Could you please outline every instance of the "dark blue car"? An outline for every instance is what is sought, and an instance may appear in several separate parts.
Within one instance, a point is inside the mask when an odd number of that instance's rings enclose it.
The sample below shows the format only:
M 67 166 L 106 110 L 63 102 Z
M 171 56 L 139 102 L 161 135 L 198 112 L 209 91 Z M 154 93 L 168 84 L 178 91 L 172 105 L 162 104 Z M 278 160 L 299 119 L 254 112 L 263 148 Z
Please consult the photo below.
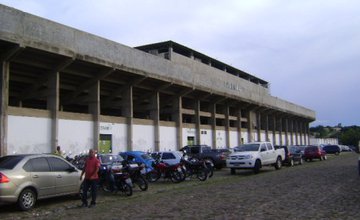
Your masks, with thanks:
M 132 161 L 137 163 L 141 163 L 145 164 L 146 168 L 146 173 L 153 170 L 152 164 L 156 161 L 150 156 L 150 155 L 145 152 L 141 151 L 127 151 L 125 152 L 120 152 L 119 154 L 126 160 Z

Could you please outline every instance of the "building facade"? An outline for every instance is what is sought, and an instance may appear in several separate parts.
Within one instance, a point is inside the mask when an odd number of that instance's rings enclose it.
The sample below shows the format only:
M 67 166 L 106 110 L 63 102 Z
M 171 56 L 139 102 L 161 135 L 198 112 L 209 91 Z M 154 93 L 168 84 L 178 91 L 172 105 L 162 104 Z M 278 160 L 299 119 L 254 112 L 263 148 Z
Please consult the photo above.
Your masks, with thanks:
M 157 151 L 162 150 L 176 150 L 188 144 L 207 144 L 214 148 L 226 148 L 252 141 L 269 141 L 277 145 L 309 143 L 309 123 L 316 119 L 314 111 L 272 96 L 269 89 L 269 83 L 252 75 L 172 41 L 164 42 L 133 48 L 2 5 L 0 5 L 0 26 L 1 100 L 0 155 L 19 153 L 48 153 L 54 151 L 59 144 L 66 154 L 78 154 L 93 148 L 103 152 L 116 152 L 130 150 Z

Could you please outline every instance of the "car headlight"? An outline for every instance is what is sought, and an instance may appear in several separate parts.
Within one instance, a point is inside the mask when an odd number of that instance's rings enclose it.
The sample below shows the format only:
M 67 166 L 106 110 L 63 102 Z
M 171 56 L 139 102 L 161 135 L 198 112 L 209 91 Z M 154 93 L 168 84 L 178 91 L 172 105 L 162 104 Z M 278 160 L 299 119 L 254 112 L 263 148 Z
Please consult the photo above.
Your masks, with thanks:
M 247 159 L 252 159 L 254 157 L 251 155 L 245 155 L 244 158 Z

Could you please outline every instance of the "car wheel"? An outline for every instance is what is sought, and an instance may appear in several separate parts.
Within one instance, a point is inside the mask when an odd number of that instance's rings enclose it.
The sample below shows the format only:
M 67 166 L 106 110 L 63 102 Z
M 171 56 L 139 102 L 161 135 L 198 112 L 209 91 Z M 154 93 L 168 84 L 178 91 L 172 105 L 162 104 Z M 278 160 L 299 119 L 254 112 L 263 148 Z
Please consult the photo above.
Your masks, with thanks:
M 281 159 L 282 158 L 278 157 L 275 164 L 275 169 L 278 169 L 276 170 L 281 169 L 282 165 Z
M 254 168 L 254 173 L 257 174 L 259 173 L 261 166 L 261 161 L 260 160 L 256 160 Z
M 34 207 L 35 204 L 37 199 L 36 196 L 36 192 L 35 194 L 34 190 L 28 189 L 24 189 L 20 194 L 18 200 L 18 205 L 21 210 L 26 211 L 27 211 Z
M 230 170 L 230 174 L 233 175 L 237 174 L 236 173 L 236 169 L 235 168 L 231 168 Z
M 299 163 L 301 166 L 303 163 L 303 159 L 301 157 Z
M 294 160 L 292 158 L 289 163 L 290 168 L 291 167 L 294 166 Z

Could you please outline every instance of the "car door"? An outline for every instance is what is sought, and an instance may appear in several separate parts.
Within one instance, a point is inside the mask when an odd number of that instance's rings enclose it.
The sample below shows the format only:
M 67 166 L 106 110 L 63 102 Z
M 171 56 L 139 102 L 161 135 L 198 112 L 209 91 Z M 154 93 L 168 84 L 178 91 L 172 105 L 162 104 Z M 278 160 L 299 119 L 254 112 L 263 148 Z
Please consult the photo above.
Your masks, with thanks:
M 276 152 L 274 148 L 271 143 L 266 143 L 267 148 L 268 152 L 268 163 L 270 164 L 275 163 L 277 159 Z
M 51 167 L 52 172 L 55 177 L 56 185 L 56 194 L 70 194 L 79 192 L 80 184 L 80 172 L 73 167 L 65 161 L 59 158 L 55 157 L 48 157 L 47 159 Z
M 267 163 L 268 165 L 269 156 L 266 144 L 262 143 L 260 145 L 260 153 L 259 153 L 260 155 L 262 164 L 266 165 Z
M 37 190 L 38 194 L 38 198 L 46 197 L 54 195 L 56 193 L 55 191 L 56 185 L 55 178 L 52 172 L 51 171 L 48 161 L 43 157 L 39 157 L 37 158 L 33 158 L 28 161 L 24 166 L 24 169 L 29 172 L 30 172 L 31 178 L 31 179 Z

